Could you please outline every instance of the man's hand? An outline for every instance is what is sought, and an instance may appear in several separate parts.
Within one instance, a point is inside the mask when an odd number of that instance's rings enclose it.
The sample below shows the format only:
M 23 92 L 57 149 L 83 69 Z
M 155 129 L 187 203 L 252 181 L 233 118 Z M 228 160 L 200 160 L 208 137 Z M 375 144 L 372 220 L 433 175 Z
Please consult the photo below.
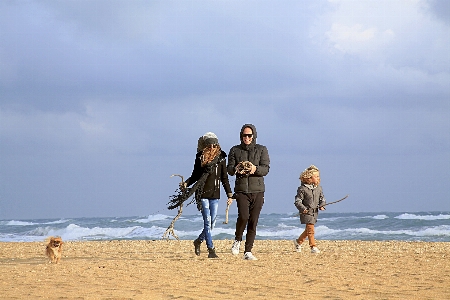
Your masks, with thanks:
M 233 201 L 233 198 L 228 198 L 227 203 L 227 205 L 231 205 Z
M 250 174 L 254 174 L 256 171 L 256 166 L 254 165 L 250 162 L 251 166 Z
M 254 168 L 254 166 L 251 162 L 247 161 L 245 161 L 238 163 L 238 165 L 236 167 L 236 173 L 243 175 L 252 174 L 251 172 L 252 170 L 252 165 Z M 255 169 L 256 171 L 256 166 Z

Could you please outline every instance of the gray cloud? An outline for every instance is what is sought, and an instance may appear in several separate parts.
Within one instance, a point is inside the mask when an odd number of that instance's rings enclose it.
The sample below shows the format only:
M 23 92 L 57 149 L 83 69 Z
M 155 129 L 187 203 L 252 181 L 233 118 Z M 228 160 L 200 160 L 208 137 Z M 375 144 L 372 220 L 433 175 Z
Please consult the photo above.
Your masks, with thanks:
M 446 201 L 450 147 L 450 63 L 447 55 L 449 27 L 439 19 L 443 3 L 397 1 L 370 6 L 364 3 L 333 0 L 304 2 L 179 1 L 97 1 L 93 2 L 63 1 L 22 2 L 4 1 L 0 5 L 0 218 L 87 216 L 148 214 L 159 211 L 166 213 L 165 205 L 176 186 L 170 175 L 176 173 L 190 174 L 198 136 L 207 131 L 216 132 L 225 151 L 238 142 L 241 124 L 251 122 L 258 127 L 258 142 L 268 146 L 272 161 L 264 212 L 294 211 L 293 198 L 301 171 L 313 162 L 321 168 L 324 188 L 330 200 L 351 192 L 352 199 L 334 209 L 343 211 L 424 210 L 423 203 L 428 203 L 427 210 L 450 210 Z M 433 179 L 425 182 L 432 194 L 417 195 L 425 170 L 432 170 Z
M 439 18 L 446 23 L 449 24 L 450 20 L 450 4 L 448 1 L 442 0 L 428 0 L 427 3 L 429 6 L 430 11 L 433 13 Z

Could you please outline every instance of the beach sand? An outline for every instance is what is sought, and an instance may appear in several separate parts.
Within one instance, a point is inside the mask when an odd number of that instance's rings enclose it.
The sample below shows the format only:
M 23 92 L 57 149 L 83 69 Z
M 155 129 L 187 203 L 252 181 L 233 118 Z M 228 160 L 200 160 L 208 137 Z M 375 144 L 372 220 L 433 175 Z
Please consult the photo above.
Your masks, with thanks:
M 192 241 L 159 240 L 155 241 L 110 241 L 66 242 L 60 264 L 49 264 L 44 254 L 45 242 L 0 242 L 0 262 L 1 270 L 0 299 L 35 299 L 40 298 L 55 299 L 59 298 L 76 299 L 283 299 L 450 299 L 450 243 L 431 242 L 316 241 L 322 253 L 313 255 L 304 243 L 303 253 L 295 253 L 292 241 L 256 240 L 253 251 L 258 261 L 244 261 L 241 254 L 234 257 L 230 252 L 231 240 L 214 241 L 220 259 L 208 259 L 206 247 L 203 242 L 201 256 L 195 256 Z

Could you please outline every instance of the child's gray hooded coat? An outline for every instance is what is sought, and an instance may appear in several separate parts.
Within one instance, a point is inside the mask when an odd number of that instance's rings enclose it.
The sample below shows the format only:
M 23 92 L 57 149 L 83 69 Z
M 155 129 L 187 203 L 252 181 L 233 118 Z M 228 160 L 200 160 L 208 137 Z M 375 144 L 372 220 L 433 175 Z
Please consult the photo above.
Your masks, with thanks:
M 300 218 L 301 224 L 314 224 L 317 222 L 318 214 L 318 207 L 324 205 L 326 201 L 323 194 L 322 188 L 320 185 L 316 187 L 312 185 L 302 183 L 298 189 L 294 204 L 298 209 L 300 213 Z M 309 211 L 305 214 L 303 214 L 304 209 Z

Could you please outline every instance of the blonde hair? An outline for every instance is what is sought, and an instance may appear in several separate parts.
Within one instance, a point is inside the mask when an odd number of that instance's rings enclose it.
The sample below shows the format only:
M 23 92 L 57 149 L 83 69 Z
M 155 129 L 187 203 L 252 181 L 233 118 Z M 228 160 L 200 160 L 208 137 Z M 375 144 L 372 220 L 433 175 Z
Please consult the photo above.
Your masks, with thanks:
M 212 146 L 213 147 L 207 146 L 205 147 L 202 152 L 201 159 L 201 165 L 202 167 L 209 163 L 217 156 L 221 153 L 221 149 L 219 144 L 216 144 Z
M 310 183 L 310 180 L 313 175 L 313 173 L 320 172 L 318 168 L 314 165 L 311 165 L 300 174 L 300 178 L 301 182 L 306 183 Z

